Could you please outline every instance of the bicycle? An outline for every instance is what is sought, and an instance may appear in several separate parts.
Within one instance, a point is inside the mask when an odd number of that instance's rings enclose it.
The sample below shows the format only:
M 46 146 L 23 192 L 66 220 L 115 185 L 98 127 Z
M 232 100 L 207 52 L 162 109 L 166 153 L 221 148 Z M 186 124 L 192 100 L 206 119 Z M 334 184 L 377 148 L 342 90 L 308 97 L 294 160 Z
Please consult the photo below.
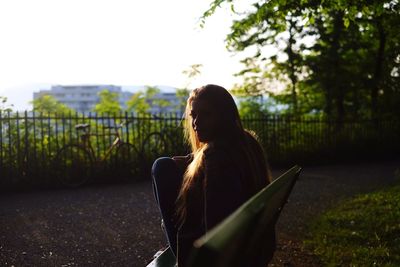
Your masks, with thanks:
M 112 174 L 126 180 L 130 178 L 139 176 L 141 167 L 138 163 L 138 157 L 139 153 L 133 145 L 122 140 L 119 130 L 125 125 L 129 124 L 129 121 L 113 126 L 104 126 L 109 132 L 102 134 L 97 134 L 90 133 L 90 124 L 79 124 L 74 127 L 78 132 L 83 131 L 80 135 L 81 143 L 71 143 L 64 146 L 56 153 L 55 159 L 57 176 L 63 185 L 70 187 L 77 187 L 87 183 L 94 173 L 95 169 L 104 170 L 98 167 L 107 166 L 106 162 L 110 157 L 115 164 L 115 170 Z M 90 140 L 92 136 L 116 136 L 103 155 L 96 156 L 95 151 Z
M 188 150 L 183 142 L 183 126 L 169 123 L 170 124 L 166 123 L 161 126 L 159 130 L 153 131 L 149 133 L 143 141 L 140 151 L 141 156 L 144 160 L 143 169 L 146 174 L 150 174 L 151 170 L 152 162 L 158 157 L 167 155 L 172 152 L 179 153 L 183 154 L 188 152 Z M 153 114 L 153 119 L 160 120 L 171 121 L 176 118 L 163 118 Z M 183 124 L 183 120 L 180 120 L 179 124 Z M 177 149 L 180 147 L 182 149 Z

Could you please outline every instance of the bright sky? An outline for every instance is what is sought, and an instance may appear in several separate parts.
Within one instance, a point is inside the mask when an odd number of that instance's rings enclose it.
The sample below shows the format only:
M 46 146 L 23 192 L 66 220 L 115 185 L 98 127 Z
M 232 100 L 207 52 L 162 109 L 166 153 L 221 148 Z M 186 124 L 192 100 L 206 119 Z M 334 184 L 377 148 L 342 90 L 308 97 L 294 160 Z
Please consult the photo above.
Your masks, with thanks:
M 1 0 L 0 5 L 0 96 L 6 96 L 16 109 L 21 110 L 31 107 L 27 104 L 32 98 L 33 91 L 49 88 L 55 84 L 69 85 L 78 84 L 111 84 L 124 86 L 143 85 L 161 85 L 181 87 L 186 85 L 187 79 L 181 72 L 193 64 L 203 64 L 202 73 L 189 87 L 194 87 L 207 83 L 215 83 L 230 88 L 237 79 L 232 75 L 241 69 L 239 62 L 241 55 L 235 56 L 226 51 L 224 40 L 231 21 L 227 8 L 220 9 L 216 14 L 208 19 L 204 29 L 199 28 L 199 18 L 209 5 L 211 0 L 202 1 L 194 0 L 155 0 L 149 1 L 117 0 Z

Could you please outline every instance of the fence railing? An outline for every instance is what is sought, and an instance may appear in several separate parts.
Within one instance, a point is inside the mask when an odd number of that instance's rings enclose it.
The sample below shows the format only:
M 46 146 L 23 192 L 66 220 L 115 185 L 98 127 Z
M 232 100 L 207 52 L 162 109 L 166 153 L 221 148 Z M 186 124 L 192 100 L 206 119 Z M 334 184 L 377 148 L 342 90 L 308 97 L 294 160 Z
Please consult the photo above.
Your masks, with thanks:
M 341 123 L 320 117 L 305 116 L 301 117 L 279 116 L 269 116 L 262 118 L 243 118 L 245 128 L 252 129 L 256 132 L 262 142 L 271 162 L 277 164 L 283 164 L 288 165 L 296 163 L 308 164 L 317 163 L 339 162 L 356 158 L 377 158 L 386 157 L 394 155 L 400 151 L 400 121 L 388 120 L 358 120 L 360 121 L 350 120 Z
M 141 160 L 146 159 L 148 166 L 157 157 L 165 155 L 181 155 L 188 152 L 188 146 L 184 143 L 182 129 L 184 121 L 178 114 L 164 114 L 139 116 L 129 113 L 121 113 L 110 116 L 95 114 L 41 114 L 25 112 L 23 113 L 0 113 L 0 185 L 5 186 L 20 184 L 28 185 L 54 182 L 55 154 L 64 146 L 71 143 L 80 143 L 81 133 L 75 129 L 76 125 L 85 123 L 90 125 L 92 150 L 96 158 L 100 158 L 116 138 L 109 132 L 116 129 L 113 126 L 125 121 L 123 127 L 119 129 L 122 139 L 135 147 Z M 368 120 L 337 122 L 329 121 L 319 117 L 266 116 L 266 117 L 249 117 L 243 118 L 244 127 L 254 131 L 258 136 L 264 147 L 269 159 L 272 164 L 282 164 L 326 162 L 364 156 L 375 157 L 394 154 L 400 152 L 400 121 L 376 121 Z M 112 165 L 109 165 L 110 174 L 104 173 L 104 176 L 112 176 Z

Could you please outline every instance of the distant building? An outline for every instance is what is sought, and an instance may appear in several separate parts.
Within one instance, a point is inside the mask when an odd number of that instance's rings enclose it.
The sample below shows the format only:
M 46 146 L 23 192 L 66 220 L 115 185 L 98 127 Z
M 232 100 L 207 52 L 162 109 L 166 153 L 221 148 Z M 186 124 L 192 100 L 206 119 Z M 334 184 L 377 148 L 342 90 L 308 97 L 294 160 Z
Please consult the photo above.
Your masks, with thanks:
M 124 107 L 126 102 L 132 94 L 132 93 L 125 94 L 128 92 L 123 93 L 120 86 L 108 85 L 75 85 L 71 86 L 55 85 L 57 86 L 52 86 L 50 90 L 40 90 L 39 92 L 35 92 L 33 97 L 36 99 L 44 95 L 50 95 L 60 102 L 75 110 L 79 112 L 83 112 L 87 113 L 93 110 L 94 106 L 99 102 L 99 91 L 107 90 L 118 93 L 120 97 L 119 101 L 122 107 Z
M 150 99 L 147 100 L 151 107 L 150 112 L 153 113 L 162 113 L 179 112 L 179 100 L 176 96 L 176 92 L 162 92 L 155 95 L 154 98 Z M 160 106 L 156 104 L 158 100 L 164 100 L 170 104 L 167 106 Z
M 51 89 L 45 90 L 41 90 L 38 92 L 34 92 L 33 97 L 35 99 L 39 98 L 44 95 L 51 95 L 58 101 L 79 112 L 85 113 L 92 112 L 95 106 L 99 101 L 99 92 L 106 90 L 120 94 L 119 95 L 119 102 L 122 108 L 126 110 L 126 102 L 132 97 L 133 92 L 123 91 L 120 86 L 110 85 L 76 85 L 70 86 L 56 85 L 51 87 Z M 176 96 L 176 92 L 162 92 L 155 95 L 154 98 L 147 100 L 151 107 L 150 113 L 161 113 L 178 112 L 177 108 L 179 105 L 179 100 Z M 169 102 L 169 106 L 159 106 L 155 100 L 165 100 Z

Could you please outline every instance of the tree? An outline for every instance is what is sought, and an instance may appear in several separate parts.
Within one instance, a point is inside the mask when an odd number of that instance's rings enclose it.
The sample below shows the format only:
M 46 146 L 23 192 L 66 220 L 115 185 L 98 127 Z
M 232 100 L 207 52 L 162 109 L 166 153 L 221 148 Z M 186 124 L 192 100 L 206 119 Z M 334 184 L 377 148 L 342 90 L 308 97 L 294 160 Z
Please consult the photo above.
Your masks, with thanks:
M 150 109 L 150 105 L 147 102 L 144 93 L 145 92 L 139 91 L 132 95 L 132 96 L 127 102 L 127 111 L 134 112 L 135 112 L 138 114 L 144 114 L 148 113 Z
M 46 115 L 51 114 L 57 113 L 58 114 L 65 114 L 73 112 L 73 110 L 64 104 L 56 100 L 53 96 L 49 95 L 43 95 L 30 102 L 33 106 L 33 111 L 36 112 L 46 114 Z
M 286 1 L 285 7 L 281 8 L 281 1 L 269 1 L 262 4 L 257 2 L 253 3 L 253 12 L 246 13 L 247 16 L 241 16 L 241 20 L 235 20 L 231 27 L 231 31 L 227 37 L 228 48 L 232 51 L 243 51 L 249 48 L 254 48 L 255 54 L 247 58 L 242 61 L 246 68 L 237 75 L 244 77 L 244 88 L 249 95 L 271 93 L 268 89 L 268 84 L 279 82 L 286 84 L 286 88 L 290 95 L 292 113 L 298 113 L 298 94 L 297 83 L 302 72 L 302 59 L 300 53 L 300 47 L 299 40 L 301 35 L 302 23 L 298 18 L 302 15 L 297 1 Z M 210 9 L 205 12 L 203 17 L 205 18 L 215 12 L 215 9 L 224 2 L 231 3 L 233 11 L 235 14 L 234 1 L 214 1 Z M 264 53 L 265 47 L 274 47 L 275 53 L 266 57 Z
M 321 110 L 329 117 L 341 121 L 349 117 L 369 116 L 376 117 L 386 113 L 393 114 L 394 109 L 400 116 L 399 108 L 395 103 L 400 103 L 400 84 L 399 79 L 400 49 L 400 6 L 398 1 L 388 0 L 381 1 L 376 0 L 368 1 L 304 0 L 300 1 L 290 0 L 252 1 L 243 11 L 236 11 L 235 0 L 215 0 L 203 15 L 203 21 L 210 16 L 224 3 L 230 4 L 236 17 L 226 38 L 228 47 L 232 51 L 239 52 L 252 49 L 257 53 L 243 61 L 245 68 L 239 75 L 244 77 L 245 87 L 262 92 L 268 92 L 268 82 L 280 81 L 287 87 L 280 93 L 273 95 L 276 99 L 290 105 L 293 113 L 300 113 Z M 273 48 L 274 53 L 266 52 L 266 47 Z
M 122 111 L 122 109 L 119 102 L 119 94 L 116 92 L 111 92 L 108 90 L 101 90 L 103 91 L 99 92 L 99 97 L 100 99 L 98 104 L 96 104 L 93 110 L 97 113 L 114 114 L 118 113 Z
M 189 89 L 185 88 L 179 88 L 177 89 L 176 90 L 176 96 L 178 99 L 178 104 L 176 108 L 177 111 L 181 114 L 183 114 L 184 113 L 187 101 L 188 98 L 190 93 Z
M 151 106 L 156 106 L 160 107 L 161 112 L 163 112 L 163 109 L 171 104 L 168 100 L 157 98 L 155 97 L 162 92 L 159 88 L 152 86 L 146 86 L 146 87 L 143 93 L 143 91 L 139 91 L 136 93 L 132 95 L 131 99 L 127 101 L 127 110 L 129 111 L 133 111 L 139 114 L 145 114 L 150 112 Z
M 7 97 L 1 96 L 0 97 L 0 114 L 3 113 L 7 113 L 12 112 L 12 110 L 13 104 L 8 104 L 7 101 L 8 101 Z
M 315 56 L 308 58 L 308 65 L 311 71 L 309 82 L 320 86 L 324 90 L 326 105 L 325 113 L 341 122 L 345 118 L 357 118 L 361 116 L 376 118 L 383 115 L 383 108 L 388 104 L 383 102 L 385 93 L 389 88 L 381 85 L 396 78 L 391 74 L 396 64 L 396 58 L 399 54 L 399 42 L 400 30 L 394 26 L 400 22 L 399 4 L 394 1 L 362 1 L 355 3 L 348 3 L 340 5 L 331 4 L 328 15 L 315 15 L 315 24 L 319 37 L 313 48 Z M 400 88 L 397 84 L 397 94 L 394 98 L 400 99 Z M 390 46 L 385 40 L 392 40 Z
M 265 105 L 264 100 L 264 96 L 261 94 L 256 94 L 250 95 L 247 93 L 249 90 L 248 88 L 240 87 L 234 87 L 231 91 L 232 94 L 236 97 L 238 104 L 238 108 L 240 116 L 243 117 L 253 116 L 260 117 L 264 116 L 268 114 L 268 111 Z
M 260 102 L 258 98 L 250 97 L 246 97 L 239 102 L 239 106 L 238 108 L 240 116 L 243 117 L 251 116 L 260 117 L 264 116 L 268 114 L 262 102 Z

